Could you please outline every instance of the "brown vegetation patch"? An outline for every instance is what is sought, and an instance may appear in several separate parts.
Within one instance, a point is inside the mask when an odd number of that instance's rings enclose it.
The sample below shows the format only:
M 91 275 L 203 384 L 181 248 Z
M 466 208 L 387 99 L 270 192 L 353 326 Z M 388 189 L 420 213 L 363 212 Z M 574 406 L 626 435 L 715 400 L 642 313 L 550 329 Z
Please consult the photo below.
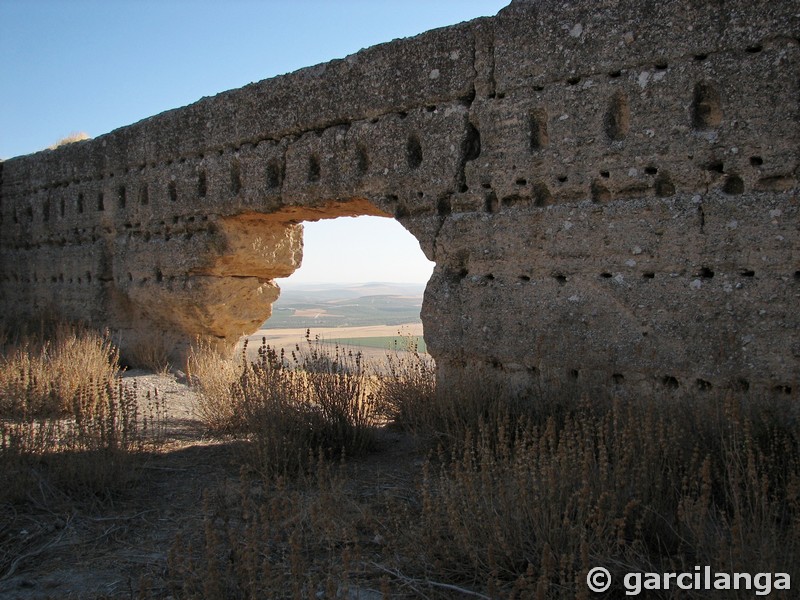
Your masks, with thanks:
M 455 598 L 589 598 L 585 575 L 592 566 L 608 567 L 615 582 L 610 595 L 624 597 L 624 572 L 692 571 L 695 565 L 711 565 L 714 571 L 800 574 L 800 421 L 796 407 L 783 399 L 700 397 L 686 401 L 592 395 L 575 379 L 532 398 L 521 398 L 488 380 L 464 381 L 449 394 L 437 393 L 429 360 L 413 351 L 395 357 L 379 376 L 370 373 L 347 350 L 316 346 L 311 339 L 305 353 L 293 359 L 261 346 L 258 361 L 228 361 L 230 372 L 219 369 L 228 359 L 197 351 L 189 389 L 173 375 L 132 375 L 122 383 L 166 400 L 166 435 L 144 452 L 126 452 L 131 468 L 115 487 L 95 486 L 93 495 L 79 494 L 42 476 L 67 464 L 66 453 L 49 453 L 47 461 L 27 464 L 27 493 L 3 504 L 0 592 L 9 598 Z M 706 593 L 672 590 L 660 598 L 704 598 Z M 211 393 L 217 394 L 213 412 L 193 414 Z M 2 466 L 8 469 L 8 449 L 3 445 Z

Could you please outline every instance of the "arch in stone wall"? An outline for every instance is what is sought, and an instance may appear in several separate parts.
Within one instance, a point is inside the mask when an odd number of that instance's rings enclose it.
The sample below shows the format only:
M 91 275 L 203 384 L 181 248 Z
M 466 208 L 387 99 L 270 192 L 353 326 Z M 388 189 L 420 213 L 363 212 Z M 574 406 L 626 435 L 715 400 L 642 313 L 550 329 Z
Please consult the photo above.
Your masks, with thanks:
M 392 217 L 367 199 L 354 199 L 326 202 L 314 207 L 293 207 L 273 213 L 245 212 L 231 216 L 213 218 L 207 230 L 213 235 L 213 241 L 205 245 L 205 253 L 189 272 L 176 275 L 174 266 L 157 267 L 155 279 L 141 278 L 137 281 L 130 279 L 128 287 L 117 295 L 115 333 L 121 345 L 134 360 L 138 348 L 155 342 L 165 347 L 175 364 L 183 364 L 188 344 L 199 338 L 216 343 L 220 349 L 230 349 L 242 336 L 255 332 L 272 313 L 272 305 L 280 293 L 275 279 L 289 277 L 301 264 L 303 253 L 303 222 L 342 217 L 374 216 Z M 169 266 L 169 261 L 158 263 Z
M 800 384 L 799 247 L 800 19 L 790 2 L 731 0 L 713 8 L 691 0 L 610 3 L 516 0 L 500 14 L 364 50 L 352 56 L 208 98 L 91 140 L 0 163 L 0 304 L 6 317 L 22 318 L 46 306 L 63 316 L 116 327 L 127 345 L 152 332 L 163 332 L 169 344 L 186 344 L 198 332 L 226 341 L 261 322 L 276 292 L 270 278 L 293 271 L 300 254 L 300 219 L 375 211 L 393 216 L 420 241 L 421 250 L 437 265 L 425 293 L 422 318 L 441 382 L 468 373 L 486 373 L 528 386 L 547 371 L 615 386 L 656 385 L 670 392 L 702 393 L 715 389 L 796 394 Z

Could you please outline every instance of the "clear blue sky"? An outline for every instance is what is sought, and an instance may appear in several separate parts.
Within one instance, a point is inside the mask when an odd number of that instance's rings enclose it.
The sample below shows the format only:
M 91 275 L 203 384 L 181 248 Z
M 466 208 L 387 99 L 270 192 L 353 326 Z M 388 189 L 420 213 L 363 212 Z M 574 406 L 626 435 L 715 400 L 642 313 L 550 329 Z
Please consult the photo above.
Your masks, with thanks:
M 0 0 L 0 159 L 37 151 L 74 132 L 85 132 L 93 137 L 169 109 L 183 106 L 201 98 L 299 68 L 342 57 L 368 46 L 481 16 L 494 15 L 511 0 L 16 0 Z M 336 219 L 307 226 L 304 266 L 293 278 L 309 281 L 425 281 L 431 271 L 414 239 L 392 220 Z M 354 253 L 359 247 L 363 273 L 351 266 L 343 272 L 338 264 L 348 251 L 343 242 L 355 241 Z M 368 237 L 382 242 L 389 254 L 377 251 Z M 331 253 L 341 258 L 318 266 L 317 260 L 331 259 Z

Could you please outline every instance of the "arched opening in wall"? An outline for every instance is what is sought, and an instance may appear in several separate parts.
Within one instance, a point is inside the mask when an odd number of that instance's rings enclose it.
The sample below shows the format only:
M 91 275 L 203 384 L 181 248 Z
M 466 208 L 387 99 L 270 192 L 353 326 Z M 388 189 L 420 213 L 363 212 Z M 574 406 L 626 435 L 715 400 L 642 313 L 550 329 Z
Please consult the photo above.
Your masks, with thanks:
M 303 222 L 303 255 L 301 267 L 289 277 L 276 280 L 282 291 L 272 307 L 272 314 L 252 340 L 259 344 L 264 336 L 271 346 L 291 350 L 297 342 L 304 342 L 307 331 L 331 344 L 339 343 L 362 353 L 367 360 L 384 361 L 387 350 L 413 343 L 421 351 L 425 352 L 424 333 L 420 315 L 424 290 L 435 265 L 424 256 L 417 239 L 396 220 L 389 217 L 369 216 L 345 217 Z

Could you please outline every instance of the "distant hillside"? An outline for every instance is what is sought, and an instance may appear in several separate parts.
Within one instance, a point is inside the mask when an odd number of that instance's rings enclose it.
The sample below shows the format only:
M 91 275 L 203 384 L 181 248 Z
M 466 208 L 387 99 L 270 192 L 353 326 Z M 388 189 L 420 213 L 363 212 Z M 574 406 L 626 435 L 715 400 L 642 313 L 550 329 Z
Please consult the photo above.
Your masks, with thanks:
M 333 284 L 291 284 L 283 283 L 280 297 L 273 305 L 273 315 L 264 325 L 265 329 L 294 328 L 345 327 L 380 325 L 397 325 L 419 322 L 425 284 L 370 283 L 349 285 Z

